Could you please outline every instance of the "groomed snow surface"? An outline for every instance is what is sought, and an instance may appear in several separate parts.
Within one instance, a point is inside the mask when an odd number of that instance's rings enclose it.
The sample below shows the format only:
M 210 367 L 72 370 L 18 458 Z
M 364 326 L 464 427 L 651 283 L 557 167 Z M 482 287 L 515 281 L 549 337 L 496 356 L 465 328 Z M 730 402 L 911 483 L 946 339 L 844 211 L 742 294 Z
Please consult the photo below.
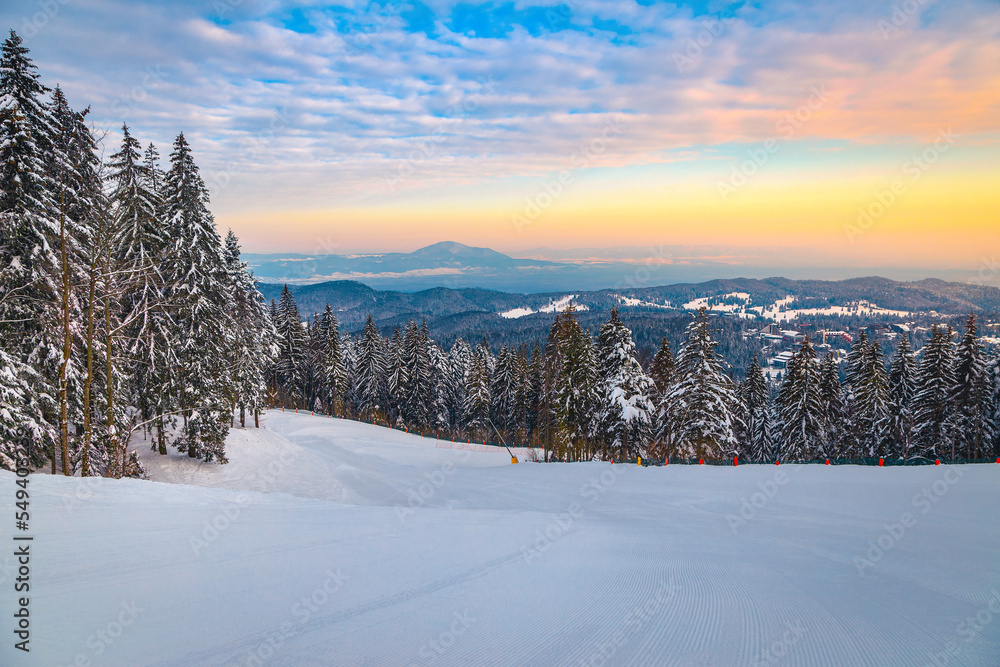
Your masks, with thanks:
M 155 482 L 32 476 L 31 653 L 16 652 L 11 631 L 16 566 L 9 540 L 2 553 L 0 665 L 78 665 L 255 665 L 664 665 L 997 666 L 1000 659 L 1000 465 L 898 468 L 801 466 L 679 466 L 650 468 L 602 463 L 510 465 L 508 454 L 439 449 L 432 440 L 354 422 L 271 410 L 264 429 L 234 429 L 227 448 L 230 465 L 204 465 L 175 454 L 159 458 L 137 443 Z M 6 527 L 13 525 L 14 475 L 0 471 L 0 503 Z

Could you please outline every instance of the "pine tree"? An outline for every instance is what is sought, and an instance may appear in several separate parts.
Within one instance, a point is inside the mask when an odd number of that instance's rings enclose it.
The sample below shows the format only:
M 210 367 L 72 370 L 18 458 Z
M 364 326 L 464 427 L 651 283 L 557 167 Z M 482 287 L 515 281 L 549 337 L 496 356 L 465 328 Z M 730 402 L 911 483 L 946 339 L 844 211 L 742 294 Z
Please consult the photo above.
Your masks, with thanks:
M 841 454 L 853 457 L 862 456 L 864 448 L 862 444 L 865 438 L 864 427 L 858 415 L 858 404 L 860 393 L 860 387 L 865 370 L 865 357 L 869 351 L 869 340 L 865 330 L 861 329 L 855 338 L 845 360 L 845 380 L 843 386 L 843 391 L 845 414 Z
M 554 378 L 552 397 L 552 408 L 554 416 L 557 455 L 563 458 L 567 456 L 581 460 L 591 459 L 595 453 L 594 443 L 597 427 L 596 414 L 600 404 L 599 380 L 596 353 L 590 334 L 582 328 L 575 314 L 575 307 L 571 302 L 552 326 L 555 332 L 554 341 L 558 356 L 558 371 Z
M 920 351 L 921 357 L 917 370 L 917 388 L 913 398 L 913 446 L 916 455 L 932 459 L 939 458 L 946 454 L 950 455 L 953 450 L 955 418 L 954 391 L 956 380 L 954 353 L 952 347 L 950 326 L 946 331 L 934 325 L 930 338 Z
M 685 331 L 686 338 L 679 349 L 676 366 L 677 380 L 665 398 L 661 407 L 670 421 L 670 430 L 673 438 L 672 447 L 678 456 L 717 459 L 737 453 L 738 442 L 736 438 L 734 407 L 736 400 L 732 380 L 723 372 L 720 358 L 715 349 L 717 344 L 709 333 L 707 309 L 701 307 Z
M 843 388 L 840 381 L 840 372 L 836 361 L 832 353 L 828 353 L 821 362 L 820 369 L 819 391 L 822 415 L 823 450 L 827 456 L 842 457 L 848 456 L 849 452 L 845 447 L 849 446 L 845 427 L 846 411 Z
M 319 316 L 314 313 L 312 319 L 305 324 L 306 330 L 302 369 L 303 387 L 302 393 L 303 397 L 302 406 L 313 411 L 322 411 L 322 394 L 324 383 L 324 376 L 323 347 L 325 343 L 325 336 Z
M 110 157 L 107 179 L 110 189 L 107 214 L 99 217 L 88 258 L 89 272 L 88 287 L 93 299 L 103 292 L 103 306 L 113 308 L 114 314 L 105 312 L 105 332 L 113 334 L 104 341 L 93 341 L 94 317 L 99 314 L 93 308 L 87 313 L 88 344 L 103 344 L 104 353 L 123 357 L 123 368 L 131 385 L 127 394 L 137 407 L 145 420 L 157 415 L 157 450 L 166 455 L 163 415 L 171 409 L 170 392 L 172 369 L 176 360 L 171 355 L 170 342 L 175 333 L 168 305 L 164 302 L 165 278 L 161 269 L 166 264 L 168 244 L 162 233 L 163 202 L 160 191 L 151 188 L 149 170 L 156 167 L 142 162 L 139 142 L 132 137 L 127 126 L 122 126 L 123 138 L 120 150 Z M 105 394 L 108 402 L 116 403 L 113 392 Z M 90 426 L 85 427 L 85 439 L 89 438 Z M 120 328 L 122 336 L 114 334 Z
M 298 307 L 287 285 L 284 284 L 278 307 L 277 331 L 279 338 L 279 353 L 277 359 L 276 373 L 283 404 L 288 407 L 297 408 L 305 407 L 305 381 L 304 372 L 306 360 L 305 351 L 306 337 Z
M 383 398 L 386 384 L 386 366 L 384 356 L 382 338 L 371 315 L 369 314 L 360 340 L 358 344 L 355 373 L 355 381 L 357 408 L 361 415 L 368 419 L 375 419 L 384 408 Z
M 757 355 L 753 354 L 749 365 L 742 393 L 746 418 L 747 448 L 745 455 L 750 461 L 761 462 L 773 460 L 774 456 L 771 438 L 771 406 L 770 395 L 765 377 L 758 361 Z
M 991 402 L 992 397 L 987 367 L 987 357 L 977 330 L 975 314 L 970 313 L 966 325 L 966 330 L 957 351 L 956 383 L 954 393 L 956 435 L 952 457 L 963 454 L 967 459 L 984 457 L 991 449 L 994 427 Z
M 327 409 L 330 413 L 340 416 L 344 414 L 344 400 L 347 386 L 347 367 L 337 319 L 328 303 L 323 314 L 323 326 L 326 335 L 324 349 L 325 392 Z
M 790 460 L 808 460 L 825 458 L 826 454 L 823 434 L 823 411 L 820 396 L 820 372 L 815 353 L 807 337 L 800 348 L 789 362 L 785 376 L 775 402 L 780 421 L 780 458 Z
M 514 392 L 513 422 L 514 426 L 511 437 L 520 442 L 527 442 L 529 436 L 530 422 L 530 415 L 532 408 L 533 387 L 531 377 L 529 373 L 529 362 L 525 346 L 521 345 L 514 356 L 514 382 L 516 386 Z
M 462 338 L 457 338 L 449 352 L 447 365 L 448 373 L 443 380 L 449 427 L 453 430 L 458 431 L 465 425 L 466 378 L 468 374 L 472 359 L 472 350 L 468 343 Z
M 516 363 L 516 353 L 504 345 L 497 354 L 496 369 L 491 382 L 491 421 L 501 431 L 508 440 L 517 429 L 517 418 L 516 409 L 519 386 Z
M 61 463 L 64 474 L 70 475 L 81 464 L 89 475 L 89 452 L 85 447 L 82 452 L 70 436 L 70 422 L 79 423 L 82 411 L 82 386 L 85 380 L 77 343 L 84 336 L 80 326 L 83 320 L 82 312 L 85 307 L 80 288 L 86 281 L 86 246 L 93 241 L 92 218 L 103 202 L 104 196 L 94 138 L 86 124 L 85 117 L 89 110 L 79 113 L 71 109 L 61 89 L 57 86 L 52 95 L 51 111 L 56 130 L 47 160 L 49 173 L 55 188 L 59 234 L 57 239 L 58 275 L 55 279 L 54 305 L 59 312 L 61 353 L 58 358 L 59 415 Z
M 389 342 L 386 358 L 386 391 L 388 398 L 386 406 L 386 416 L 389 421 L 400 426 L 405 425 L 407 389 L 409 370 L 406 362 L 404 341 L 397 327 Z M 413 324 L 412 319 L 409 324 Z
M 411 319 L 407 326 L 403 341 L 405 366 L 408 370 L 405 382 L 404 401 L 406 420 L 416 428 L 425 429 L 430 425 L 432 410 L 432 397 L 434 381 L 433 370 L 428 350 L 430 342 L 426 322 L 419 328 Z
M 32 428 L 19 430 L 32 465 L 40 465 L 49 456 L 55 473 L 56 446 L 60 441 L 57 404 L 53 399 L 59 392 L 57 368 L 63 347 L 55 334 L 60 330 L 58 300 L 61 285 L 60 232 L 57 196 L 58 188 L 49 165 L 56 141 L 57 124 L 43 97 L 49 90 L 43 84 L 19 36 L 12 29 L 0 52 L 0 321 L 2 325 L 1 348 L 21 371 L 16 378 L 9 378 L 11 391 L 26 392 L 26 405 L 31 405 Z M 36 372 L 24 374 L 27 367 L 35 368 Z
M 265 371 L 277 349 L 277 334 L 262 295 L 257 288 L 253 275 L 246 263 L 241 260 L 241 251 L 238 239 L 230 229 L 226 237 L 225 256 L 230 295 L 230 318 L 234 325 L 231 354 L 233 405 L 239 408 L 241 426 L 245 426 L 245 417 L 247 410 L 254 416 L 255 425 L 259 426 L 259 414 L 266 404 L 266 384 Z
M 173 242 L 166 274 L 166 298 L 171 304 L 173 319 L 177 326 L 174 353 L 177 363 L 175 390 L 185 423 L 184 435 L 177 445 L 179 450 L 188 452 L 188 456 L 225 462 L 224 442 L 231 418 L 228 402 L 230 375 L 224 365 L 232 326 L 226 311 L 226 277 L 222 243 L 208 208 L 208 191 L 194 162 L 189 145 L 181 132 L 174 143 L 170 168 L 165 181 L 165 215 Z
M 1000 458 L 1000 354 L 995 354 L 990 360 L 987 365 L 987 370 L 988 384 L 990 396 L 990 412 L 994 426 L 991 457 L 995 457 Z
M 436 343 L 432 341 L 429 346 L 429 355 L 432 371 L 433 382 L 431 404 L 431 425 L 434 429 L 446 431 L 451 430 L 450 397 L 450 382 L 453 374 L 450 355 L 446 352 Z
M 876 457 L 888 455 L 887 445 L 890 424 L 889 405 L 889 378 L 881 348 L 878 342 L 873 340 L 867 347 L 860 360 L 860 366 L 855 377 L 853 386 L 855 398 L 854 419 L 860 455 L 864 457 Z
M 912 409 L 912 402 L 916 389 L 916 366 L 907 336 L 903 334 L 890 364 L 889 381 L 890 407 L 890 421 L 889 432 L 894 453 L 901 458 L 908 458 L 910 454 L 913 422 Z
M 33 370 L 17 358 L 0 349 L 0 469 L 16 470 L 18 466 L 18 443 L 29 442 L 38 442 L 42 439 L 45 428 L 41 408 L 34 394 L 31 383 Z M 44 462 L 44 452 L 32 447 L 28 452 L 28 461 L 20 461 L 21 465 L 38 466 Z
M 600 390 L 599 434 L 603 444 L 612 456 L 621 457 L 645 456 L 652 436 L 655 409 L 652 397 L 655 392 L 655 385 L 639 364 L 631 332 L 621 321 L 617 309 L 613 307 L 608 321 L 600 329 L 597 346 Z
M 490 363 L 488 358 L 489 352 L 488 347 L 480 345 L 472 355 L 465 379 L 465 394 L 463 408 L 465 426 L 471 438 L 485 438 L 489 430 L 490 386 Z
M 665 407 L 665 400 L 675 379 L 675 360 L 669 344 L 665 335 L 661 340 L 660 346 L 653 359 L 650 369 L 650 376 L 654 383 L 655 389 L 653 399 L 656 409 L 653 418 L 653 435 L 659 446 L 672 441 L 670 430 L 671 419 L 666 418 L 669 411 Z
M 653 359 L 649 374 L 655 385 L 657 396 L 661 397 L 667 393 L 674 378 L 675 362 L 670 346 L 666 337 L 664 336 L 661 341 L 660 346 Z

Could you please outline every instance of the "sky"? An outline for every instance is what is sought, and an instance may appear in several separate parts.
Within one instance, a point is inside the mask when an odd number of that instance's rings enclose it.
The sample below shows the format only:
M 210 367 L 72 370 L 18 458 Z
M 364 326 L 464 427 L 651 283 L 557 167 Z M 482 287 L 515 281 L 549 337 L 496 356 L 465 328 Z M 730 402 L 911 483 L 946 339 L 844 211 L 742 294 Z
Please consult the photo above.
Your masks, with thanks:
M 0 23 L 22 35 L 47 85 L 61 84 L 74 107 L 87 107 L 110 155 L 117 147 L 123 122 L 142 143 L 155 142 L 165 159 L 178 132 L 184 131 L 208 185 L 217 224 L 234 229 L 249 252 L 333 253 L 407 251 L 445 239 L 512 252 L 538 248 L 700 246 L 772 248 L 798 266 L 805 258 L 819 266 L 909 266 L 1000 273 L 1000 3 L 996 0 L 790 1 L 669 3 L 656 0 L 538 0 L 477 3 L 430 0 L 343 3 L 263 0 L 3 0 Z

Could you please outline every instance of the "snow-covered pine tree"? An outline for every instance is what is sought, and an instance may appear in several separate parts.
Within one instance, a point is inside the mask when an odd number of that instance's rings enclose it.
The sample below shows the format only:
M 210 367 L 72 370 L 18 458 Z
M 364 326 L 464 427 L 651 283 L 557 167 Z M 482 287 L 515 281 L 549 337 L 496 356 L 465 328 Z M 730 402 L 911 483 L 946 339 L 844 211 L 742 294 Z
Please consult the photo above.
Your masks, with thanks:
M 147 190 L 158 195 L 162 205 L 163 191 L 166 181 L 166 174 L 160 166 L 160 158 L 158 150 L 155 145 L 151 142 L 147 147 L 143 154 L 143 178 Z
M 386 383 L 386 363 L 384 357 L 384 347 L 380 333 L 370 313 L 369 314 L 360 340 L 357 345 L 354 387 L 356 392 L 357 410 L 364 419 L 374 419 L 384 411 L 384 398 Z
M 749 461 L 758 462 L 770 461 L 774 459 L 771 437 L 771 407 L 770 394 L 765 377 L 755 353 L 751 358 L 743 388 L 744 409 L 746 416 L 747 450 L 745 454 Z
M 970 313 L 966 323 L 966 329 L 957 350 L 956 369 L 956 383 L 954 391 L 955 419 L 955 435 L 953 459 L 956 455 L 968 458 L 979 458 L 985 456 L 991 451 L 995 425 L 993 420 L 992 399 L 990 380 L 987 374 L 987 354 L 979 337 L 974 313 Z
M 48 170 L 55 188 L 59 234 L 57 238 L 58 275 L 52 283 L 56 286 L 53 305 L 59 312 L 59 340 L 61 351 L 57 358 L 58 395 L 61 462 L 64 474 L 70 475 L 81 466 L 90 474 L 90 448 L 81 448 L 75 435 L 71 437 L 70 423 L 80 424 L 84 407 L 82 385 L 86 382 L 82 351 L 76 342 L 85 337 L 81 327 L 85 305 L 81 288 L 86 282 L 86 248 L 93 240 L 92 224 L 98 210 L 102 209 L 104 196 L 95 141 L 84 119 L 89 110 L 79 113 L 71 109 L 61 89 L 57 86 L 52 95 L 51 112 L 55 127 L 54 140 L 47 158 Z M 48 359 L 56 362 L 55 355 L 49 354 Z
M 428 350 L 434 382 L 432 391 L 430 424 L 434 429 L 447 431 L 451 429 L 449 402 L 449 389 L 448 384 L 453 372 L 450 363 L 450 356 L 437 343 L 432 341 L 429 346 Z
M 322 316 L 324 330 L 326 335 L 324 347 L 325 398 L 327 411 L 332 414 L 340 416 L 344 415 L 344 399 L 347 387 L 347 370 L 342 341 L 340 336 L 339 323 L 328 303 Z
M 261 410 L 266 404 L 266 386 L 265 371 L 275 350 L 274 345 L 276 334 L 262 295 L 257 288 L 252 273 L 246 263 L 242 261 L 239 242 L 235 234 L 229 229 L 225 244 L 225 258 L 231 298 L 229 303 L 230 317 L 235 327 L 232 337 L 231 360 L 233 406 L 239 408 L 241 426 L 245 427 L 246 412 L 250 411 L 255 419 L 255 425 L 259 425 L 258 416 Z
M 268 317 L 274 326 L 275 337 L 273 342 L 275 343 L 276 347 L 275 353 L 265 372 L 268 390 L 268 405 L 276 405 L 280 403 L 280 381 L 278 371 L 278 361 L 280 354 L 281 335 L 277 332 L 280 321 L 280 315 L 276 301 L 272 298 L 268 307 Z
M 304 403 L 311 411 L 323 411 L 323 395 L 325 383 L 325 365 L 323 355 L 326 336 L 320 314 L 314 312 L 306 327 L 305 365 L 303 374 L 305 386 L 304 393 L 305 398 Z
M 744 381 L 733 380 L 735 400 L 732 409 L 734 420 L 734 432 L 737 442 L 734 452 L 738 456 L 740 460 L 748 460 L 748 453 L 750 449 L 749 434 L 748 428 L 749 416 L 746 405 L 746 399 L 745 394 L 747 390 L 745 378 Z
M 506 346 L 502 346 L 497 355 L 496 369 L 491 380 L 491 419 L 493 423 L 502 433 L 505 439 L 510 440 L 517 427 L 516 403 L 519 386 L 516 364 L 516 353 Z
M 554 379 L 552 405 L 556 430 L 556 454 L 561 458 L 569 457 L 576 460 L 589 460 L 596 455 L 595 440 L 597 428 L 597 414 L 600 404 L 600 390 L 596 351 L 590 333 L 583 329 L 577 318 L 575 306 L 571 301 L 553 325 L 556 333 L 554 342 L 558 351 L 558 373 Z
M 491 382 L 490 373 L 489 352 L 488 348 L 480 344 L 472 355 L 465 378 L 465 386 L 463 410 L 466 430 L 470 438 L 486 438 L 489 432 L 490 386 Z
M 890 363 L 889 380 L 890 408 L 890 420 L 889 433 L 894 455 L 903 458 L 908 458 L 910 454 L 913 421 L 912 410 L 912 402 L 916 389 L 916 365 L 910 345 L 908 336 L 904 334 L 901 338 Z
M 43 430 L 41 408 L 34 396 L 31 384 L 33 370 L 17 358 L 0 349 L 0 469 L 15 471 L 19 463 L 33 467 L 41 465 L 45 461 L 43 452 L 29 450 L 29 460 L 19 462 L 18 442 L 35 442 L 42 437 Z
M 733 409 L 736 399 L 732 381 L 722 369 L 722 363 L 715 349 L 718 343 L 712 339 L 706 308 L 700 308 L 686 329 L 686 337 L 678 352 L 675 371 L 677 379 L 664 399 L 661 407 L 671 421 L 670 428 L 673 440 L 671 446 L 675 455 L 698 458 L 719 459 L 733 455 L 737 450 L 738 444 L 735 434 L 735 417 Z
M 536 342 L 533 348 L 528 364 L 526 397 L 527 421 L 526 427 L 527 431 L 526 439 L 531 443 L 545 442 L 544 437 L 546 430 L 545 426 L 550 417 L 545 378 L 546 355 Z
M 285 407 L 294 408 L 303 408 L 305 400 L 304 390 L 305 382 L 304 374 L 306 362 L 306 334 L 298 307 L 287 285 L 283 285 L 278 308 L 278 317 L 276 328 L 279 338 L 279 352 L 276 362 L 276 377 L 278 384 L 280 399 Z
M 863 457 L 880 457 L 888 455 L 888 441 L 890 421 L 889 408 L 889 384 L 888 373 L 881 347 L 877 340 L 872 340 L 861 357 L 859 367 L 856 371 L 853 388 L 854 394 L 854 422 L 856 429 L 856 441 L 859 447 L 859 454 Z
M 840 370 L 832 352 L 826 355 L 820 365 L 819 393 L 822 410 L 822 417 L 824 448 L 827 456 L 836 457 L 848 457 L 852 453 L 847 449 L 849 442 L 846 437 L 845 428 L 846 411 L 843 388 L 840 381 Z
M 657 395 L 657 397 L 661 397 L 667 393 L 674 378 L 675 360 L 668 341 L 665 335 L 661 340 L 660 346 L 654 356 L 652 362 L 649 375 L 654 382 Z
M 987 364 L 987 372 L 992 420 L 994 425 L 994 430 L 992 442 L 992 451 L 988 456 L 1000 458 L 1000 352 L 994 354 Z
M 10 391 L 27 392 L 26 405 L 31 405 L 32 428 L 18 431 L 34 466 L 50 458 L 55 473 L 56 447 L 60 440 L 57 409 L 58 377 L 51 372 L 54 361 L 57 366 L 62 347 L 54 336 L 59 330 L 58 294 L 61 262 L 58 254 L 60 235 L 56 184 L 49 169 L 48 158 L 53 149 L 57 127 L 43 96 L 47 93 L 20 37 L 12 29 L 0 52 L 0 325 L 2 329 L 0 347 L 19 371 L 16 378 L 9 378 Z M 29 366 L 41 372 L 23 373 Z
M 864 427 L 857 414 L 861 380 L 864 375 L 865 363 L 865 357 L 869 351 L 869 340 L 865 329 L 860 329 L 853 341 L 845 360 L 845 380 L 843 384 L 843 394 L 845 411 L 843 433 L 843 440 L 839 454 L 851 457 L 863 456 L 863 442 L 865 438 Z
M 780 440 L 779 455 L 782 460 L 812 460 L 826 457 L 823 427 L 823 408 L 820 396 L 820 371 L 813 348 L 807 336 L 800 348 L 789 361 L 785 376 L 775 402 L 780 421 Z
M 341 337 L 344 365 L 346 373 L 346 381 L 343 396 L 344 416 L 348 417 L 359 414 L 358 406 L 356 381 L 357 377 L 357 341 L 346 333 Z
M 913 420 L 913 451 L 918 456 L 933 459 L 951 455 L 953 450 L 955 420 L 954 391 L 956 380 L 955 361 L 950 328 L 944 329 L 934 325 L 929 339 L 920 350 L 920 360 L 917 370 L 917 388 L 912 400 Z
M 607 321 L 602 326 L 599 332 L 597 346 L 598 375 L 600 386 L 600 402 L 598 419 L 599 437 L 604 449 L 604 456 L 622 457 L 645 456 L 652 437 L 655 410 L 653 400 L 655 385 L 643 370 L 636 357 L 636 351 L 631 332 L 621 321 L 617 308 L 613 308 Z
M 409 371 L 406 363 L 404 339 L 397 327 L 389 341 L 386 358 L 386 388 L 387 400 L 385 409 L 387 418 L 391 424 L 402 426 L 406 424 L 406 414 L 407 382 Z M 411 319 L 408 324 L 414 324 Z
M 90 290 L 96 292 L 96 281 L 102 280 L 104 291 L 113 290 L 121 293 L 118 303 L 125 326 L 122 346 L 128 361 L 128 372 L 132 386 L 131 394 L 144 420 L 159 414 L 157 424 L 157 443 L 160 454 L 167 454 L 162 415 L 170 410 L 170 377 L 172 360 L 168 354 L 172 323 L 162 298 L 165 284 L 161 270 L 168 244 L 162 233 L 163 204 L 159 187 L 154 188 L 150 170 L 159 169 L 155 163 L 143 163 L 140 143 L 131 135 L 126 124 L 122 126 L 123 139 L 119 151 L 111 156 L 106 177 L 110 187 L 108 220 L 99 219 L 90 251 Z M 88 333 L 94 313 L 88 313 Z
M 448 354 L 448 372 L 443 381 L 450 428 L 459 432 L 465 424 L 466 379 L 472 359 L 472 350 L 468 342 L 459 337 L 453 344 Z
M 514 357 L 515 390 L 514 397 L 514 430 L 511 436 L 518 442 L 527 442 L 529 437 L 530 414 L 532 409 L 532 399 L 533 395 L 532 382 L 529 373 L 529 360 L 527 356 L 526 347 L 522 345 L 517 350 Z
M 419 328 L 412 320 L 408 323 L 403 339 L 403 357 L 408 372 L 405 379 L 404 400 L 405 411 L 404 418 L 414 427 L 422 430 L 430 426 L 432 410 L 432 398 L 434 382 L 433 371 L 428 350 L 430 342 L 426 321 Z
M 227 284 L 222 243 L 208 206 L 208 190 L 193 159 L 189 145 L 182 132 L 174 142 L 170 170 L 166 176 L 164 205 L 169 237 L 173 240 L 166 272 L 166 300 L 170 303 L 173 322 L 177 325 L 174 350 L 177 363 L 175 390 L 185 423 L 184 435 L 176 445 L 190 456 L 225 463 L 224 444 L 231 416 L 228 400 L 230 375 L 225 365 L 233 325 L 226 310 Z
M 657 449 L 662 448 L 665 455 L 672 438 L 670 432 L 671 421 L 667 416 L 670 411 L 666 406 L 665 399 L 675 378 L 675 359 L 667 339 L 664 335 L 652 361 L 649 374 L 654 383 L 655 389 L 653 399 L 656 409 L 653 418 L 653 435 Z

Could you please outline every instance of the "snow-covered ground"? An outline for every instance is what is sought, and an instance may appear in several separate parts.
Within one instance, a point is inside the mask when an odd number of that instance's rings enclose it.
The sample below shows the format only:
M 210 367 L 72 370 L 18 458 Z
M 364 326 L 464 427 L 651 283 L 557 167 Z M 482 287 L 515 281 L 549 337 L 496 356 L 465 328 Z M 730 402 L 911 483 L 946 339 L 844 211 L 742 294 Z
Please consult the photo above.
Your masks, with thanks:
M 909 317 L 912 313 L 905 311 L 901 311 L 882 308 L 871 302 L 864 300 L 853 302 L 845 306 L 829 306 L 821 308 L 808 308 L 794 309 L 795 296 L 788 296 L 767 307 L 761 306 L 751 307 L 749 311 L 767 319 L 779 322 L 789 322 L 804 316 L 830 315 L 852 315 L 864 317 L 883 315 L 898 317 Z
M 621 295 L 615 295 L 619 302 L 624 305 L 630 307 L 649 307 L 663 309 L 673 309 L 673 306 L 668 302 L 660 304 L 654 302 L 646 301 L 630 297 L 626 297 Z
M 603 464 L 510 464 L 506 454 L 442 449 L 423 438 L 363 424 L 273 411 L 266 416 L 268 430 L 235 430 L 228 445 L 229 466 L 203 465 L 180 456 L 143 456 L 155 481 L 32 477 L 31 654 L 14 651 L 11 631 L 14 566 L 10 542 L 1 554 L 1 665 L 297 665 L 873 665 L 997 665 L 1000 646 L 1000 465 L 905 468 L 774 466 L 644 468 Z M 0 506 L 8 526 L 13 521 L 14 475 L 0 471 Z
M 746 305 L 750 299 L 750 294 L 743 292 L 733 292 L 720 296 L 724 299 L 739 299 L 744 303 L 738 304 L 716 304 L 709 307 L 709 300 L 717 297 L 706 297 L 696 298 L 684 304 L 682 308 L 690 310 L 696 310 L 700 308 L 708 308 L 717 312 L 744 312 Z
M 560 298 L 556 300 L 551 300 L 547 305 L 534 309 L 526 307 L 521 307 L 498 313 L 502 317 L 508 319 L 514 319 L 526 316 L 535 313 L 550 313 L 563 311 L 577 295 L 571 294 Z M 588 306 L 576 303 L 575 307 L 577 311 L 584 311 L 589 310 Z

